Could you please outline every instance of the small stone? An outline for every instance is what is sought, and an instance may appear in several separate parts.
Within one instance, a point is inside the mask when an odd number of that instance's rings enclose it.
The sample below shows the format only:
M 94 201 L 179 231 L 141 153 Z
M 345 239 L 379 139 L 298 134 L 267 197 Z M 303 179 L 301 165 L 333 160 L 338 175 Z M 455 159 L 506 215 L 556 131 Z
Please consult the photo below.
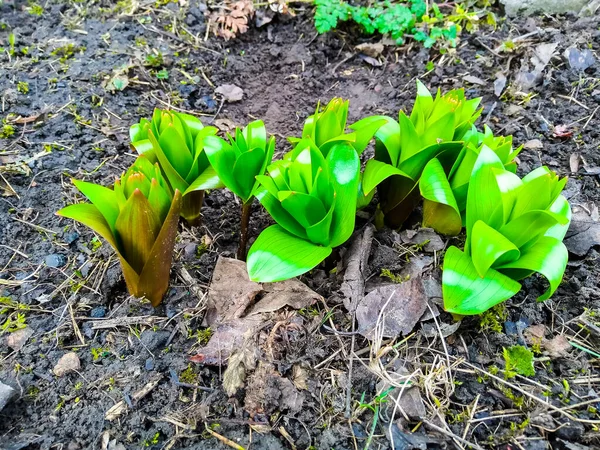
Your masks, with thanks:
M 0 412 L 6 405 L 17 393 L 13 388 L 1 382 L 0 383 Z
M 106 307 L 104 306 L 95 306 L 91 311 L 91 312 L 90 316 L 93 318 L 101 318 L 105 317 L 106 313 Z
M 56 254 L 50 254 L 52 255 L 48 255 L 45 259 L 45 262 L 47 266 L 57 268 L 64 266 L 66 264 L 67 260 L 64 255 Z
M 170 333 L 166 331 L 158 331 L 146 330 L 141 334 L 140 340 L 144 347 L 150 351 L 153 351 L 164 345 L 170 337 Z
M 25 327 L 25 328 L 15 331 L 10 334 L 7 339 L 7 345 L 15 351 L 19 351 L 24 345 L 29 338 L 33 335 L 34 331 L 29 327 Z
M 155 364 L 154 365 L 154 361 L 152 358 L 148 358 L 145 363 L 145 366 L 146 370 L 150 371 L 154 370 Z
M 68 244 L 71 244 L 76 241 L 79 237 L 79 233 L 75 232 L 65 233 L 63 240 Z
M 69 352 L 62 356 L 54 367 L 53 371 L 56 376 L 61 377 L 66 374 L 80 369 L 80 362 L 79 358 L 75 352 Z
M 196 258 L 196 253 L 198 246 L 197 244 L 193 243 L 188 243 L 184 248 L 184 258 L 187 260 L 192 260 Z

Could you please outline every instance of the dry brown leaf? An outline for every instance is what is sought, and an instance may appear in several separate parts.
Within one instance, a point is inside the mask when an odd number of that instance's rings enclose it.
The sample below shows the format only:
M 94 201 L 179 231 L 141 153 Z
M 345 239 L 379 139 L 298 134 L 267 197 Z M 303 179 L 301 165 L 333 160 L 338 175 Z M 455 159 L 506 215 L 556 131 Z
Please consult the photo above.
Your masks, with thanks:
M 427 309 L 427 298 L 421 277 L 417 276 L 400 284 L 386 285 L 373 290 L 360 302 L 356 311 L 356 316 L 358 324 L 358 332 L 369 339 L 373 339 L 375 334 L 381 334 L 385 337 L 396 337 L 401 334 L 405 335 L 409 334 Z
M 222 37 L 227 40 L 234 38 L 239 34 L 247 32 L 249 19 L 253 16 L 254 10 L 252 1 L 248 0 L 240 0 L 222 8 L 213 15 L 213 22 L 217 25 L 213 32 L 217 35 Z
M 532 139 L 524 143 L 522 148 L 527 149 L 531 149 L 535 150 L 544 148 L 543 147 L 543 143 L 538 139 Z
M 574 153 L 570 155 L 570 156 L 569 162 L 571 173 L 576 173 L 579 171 L 580 157 L 579 153 Z

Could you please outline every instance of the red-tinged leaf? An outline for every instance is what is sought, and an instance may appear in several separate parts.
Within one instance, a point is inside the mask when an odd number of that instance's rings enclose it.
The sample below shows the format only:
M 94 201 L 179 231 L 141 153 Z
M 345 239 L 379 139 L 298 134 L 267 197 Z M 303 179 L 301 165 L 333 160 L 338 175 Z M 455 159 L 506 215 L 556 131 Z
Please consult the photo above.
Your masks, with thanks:
M 490 269 L 483 278 L 480 277 L 473 264 L 470 257 L 457 248 L 453 246 L 446 251 L 443 264 L 443 276 L 442 280 L 444 308 L 447 312 L 460 315 L 473 315 L 480 314 L 515 295 L 520 289 L 522 285 L 496 270 Z
M 116 230 L 122 245 L 122 252 L 123 256 L 135 271 L 140 274 L 150 254 L 153 245 L 159 232 L 161 225 L 148 201 L 140 191 L 136 190 L 128 199 L 116 222 Z
M 247 260 L 248 272 L 250 280 L 260 282 L 274 282 L 289 279 L 307 272 L 316 266 L 332 253 L 331 247 L 323 247 L 297 237 L 287 232 L 278 225 L 273 225 L 264 230 L 259 236 L 250 249 Z
M 160 304 L 164 295 L 168 288 L 170 268 L 172 263 L 172 258 L 178 223 L 182 201 L 182 196 L 179 191 L 175 191 L 171 207 L 156 239 L 139 278 L 139 290 L 145 297 L 149 299 L 152 305 L 156 307 Z

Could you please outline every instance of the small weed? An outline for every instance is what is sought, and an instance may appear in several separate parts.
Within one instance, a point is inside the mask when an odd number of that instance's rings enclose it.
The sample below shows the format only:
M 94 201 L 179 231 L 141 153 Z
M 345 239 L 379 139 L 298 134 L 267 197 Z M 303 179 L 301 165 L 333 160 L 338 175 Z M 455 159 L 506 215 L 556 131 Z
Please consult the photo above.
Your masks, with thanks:
M 480 328 L 482 332 L 492 332 L 501 333 L 503 329 L 503 324 L 508 318 L 508 312 L 504 303 L 501 303 L 481 314 L 480 319 Z
M 110 355 L 110 350 L 111 349 L 99 347 L 101 348 L 91 348 L 90 351 L 94 362 L 99 360 Z
M 517 374 L 524 376 L 535 376 L 535 371 L 533 361 L 534 355 L 530 350 L 520 345 L 516 345 L 508 348 L 504 348 L 503 353 L 506 365 L 505 372 L 505 378 L 508 379 L 513 378 Z
M 0 129 L 0 138 L 5 139 L 6 139 L 14 135 L 15 131 L 15 127 L 12 125 L 8 124 L 4 124 Z
M 17 84 L 17 91 L 25 95 L 29 93 L 29 86 L 28 82 L 20 81 Z
M 187 368 L 180 374 L 179 379 L 181 382 L 191 384 L 195 384 L 197 380 L 197 376 L 198 376 L 194 369 L 193 365 L 189 364 Z
M 39 17 L 43 15 L 44 11 L 44 8 L 40 5 L 36 3 L 30 3 L 29 7 L 27 7 L 27 11 L 30 15 L 37 16 Z
M 155 53 L 151 53 L 146 56 L 146 61 L 145 59 L 144 65 L 155 68 L 159 68 L 163 66 L 164 64 L 164 59 L 162 53 L 160 52 L 155 51 Z
M 380 277 L 385 277 L 389 279 L 393 282 L 399 284 L 409 280 L 410 279 L 410 275 L 406 275 L 405 277 L 401 276 L 402 275 L 395 274 L 388 269 L 383 269 L 381 270 Z
M 59 57 L 61 63 L 64 63 L 75 56 L 76 53 L 82 53 L 86 50 L 86 46 L 80 46 L 70 43 L 64 46 L 55 48 L 51 53 L 51 55 Z

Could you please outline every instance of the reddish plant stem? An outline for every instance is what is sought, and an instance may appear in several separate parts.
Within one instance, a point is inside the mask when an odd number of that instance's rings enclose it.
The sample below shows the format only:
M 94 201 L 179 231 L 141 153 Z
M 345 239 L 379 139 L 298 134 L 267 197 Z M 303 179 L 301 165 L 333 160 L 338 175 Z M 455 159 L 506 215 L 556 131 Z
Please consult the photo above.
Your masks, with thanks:
M 246 260 L 247 253 L 248 231 L 250 217 L 252 208 L 253 197 L 246 202 L 242 204 L 241 219 L 240 226 L 240 240 L 237 255 L 237 259 L 242 261 Z
M 186 221 L 189 227 L 198 226 L 201 224 L 201 215 L 200 213 L 203 202 L 204 194 L 204 190 L 197 191 L 193 191 L 189 193 L 183 197 L 182 207 L 182 211 L 181 215 Z

